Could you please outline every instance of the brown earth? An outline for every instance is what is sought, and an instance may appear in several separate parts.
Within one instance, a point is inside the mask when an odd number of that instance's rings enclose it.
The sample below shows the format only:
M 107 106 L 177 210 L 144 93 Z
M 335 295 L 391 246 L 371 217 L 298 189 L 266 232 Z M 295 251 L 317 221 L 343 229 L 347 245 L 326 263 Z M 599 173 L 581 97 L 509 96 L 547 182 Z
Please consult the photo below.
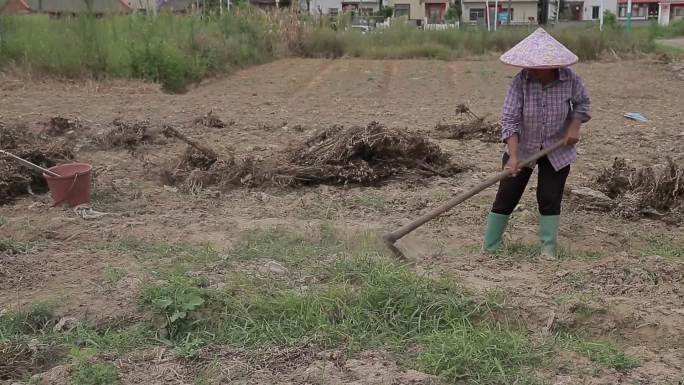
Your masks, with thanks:
M 344 231 L 393 229 L 498 170 L 502 146 L 475 140 L 434 139 L 445 151 L 476 166 L 454 177 L 390 182 L 378 188 L 330 187 L 244 189 L 186 195 L 163 187 L 154 172 L 183 154 L 187 146 L 178 140 L 161 139 L 138 148 L 134 157 L 125 149 L 101 150 L 76 137 L 73 142 L 87 145 L 77 152 L 77 159 L 95 165 L 95 191 L 116 197 L 115 202 L 94 201 L 94 208 L 109 215 L 86 221 L 69 209 L 51 208 L 48 195 L 27 196 L 0 208 L 2 236 L 36 243 L 28 254 L 0 256 L 0 310 L 40 300 L 58 304 L 60 314 L 91 320 L 131 317 L 136 312 L 136 291 L 148 261 L 102 245 L 126 237 L 178 243 L 209 243 L 221 251 L 235 245 L 244 230 L 281 225 L 298 231 L 329 222 Z M 55 115 L 78 120 L 85 131 L 104 132 L 117 117 L 129 121 L 148 121 L 155 128 L 170 124 L 221 153 L 259 157 L 288 148 L 320 128 L 335 125 L 365 125 L 372 121 L 434 137 L 434 125 L 453 116 L 456 104 L 465 103 L 482 115 L 498 115 L 506 87 L 515 70 L 491 60 L 449 62 L 420 60 L 392 61 L 290 59 L 251 68 L 224 79 L 211 79 L 185 95 L 164 95 L 155 85 L 129 81 L 93 82 L 61 82 L 0 75 L 0 121 L 26 123 L 37 132 Z M 450 276 L 477 294 L 496 289 L 506 294 L 505 308 L 518 315 L 530 332 L 543 333 L 546 325 L 578 327 L 595 337 L 613 342 L 642 359 L 642 366 L 626 373 L 599 370 L 579 357 L 567 357 L 542 376 L 557 384 L 605 384 L 609 383 L 674 384 L 684 371 L 684 306 L 682 261 L 658 256 L 648 247 L 653 235 L 683 241 L 683 228 L 645 219 L 628 221 L 566 205 L 560 241 L 575 254 L 591 254 L 592 258 L 570 258 L 547 262 L 523 257 L 482 258 L 476 254 L 485 215 L 495 192 L 489 189 L 403 239 L 399 245 L 415 263 L 415 269 L 431 275 Z M 684 83 L 674 78 L 667 68 L 647 60 L 580 64 L 575 67 L 591 91 L 594 117 L 585 129 L 578 160 L 568 183 L 587 186 L 618 156 L 643 164 L 664 163 L 666 155 L 683 162 L 684 120 Z M 535 243 L 536 211 L 532 186 L 511 223 L 510 240 Z M 124 379 L 148 368 L 135 360 L 119 362 Z M 221 128 L 195 123 L 210 111 L 228 125 Z M 112 285 L 105 283 L 105 272 L 114 267 L 126 272 L 123 279 Z M 374 383 L 364 374 L 323 383 Z M 650 120 L 645 124 L 623 119 L 624 112 L 640 112 Z M 316 359 L 296 369 L 319 373 Z M 396 374 L 398 383 L 428 383 L 428 376 L 409 382 Z M 183 375 L 185 369 L 170 369 L 171 375 Z M 359 362 L 373 370 L 374 360 Z

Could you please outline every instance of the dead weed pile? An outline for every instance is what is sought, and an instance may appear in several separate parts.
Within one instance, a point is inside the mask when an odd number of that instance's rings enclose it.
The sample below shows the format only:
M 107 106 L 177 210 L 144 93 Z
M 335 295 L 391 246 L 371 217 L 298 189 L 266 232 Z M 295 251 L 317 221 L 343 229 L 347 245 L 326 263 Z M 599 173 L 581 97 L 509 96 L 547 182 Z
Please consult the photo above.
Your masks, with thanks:
M 80 129 L 82 125 L 79 121 L 75 119 L 71 119 L 59 116 L 51 118 L 45 125 L 44 133 L 51 136 L 59 136 L 63 135 L 68 132 Z
M 176 184 L 183 182 L 189 191 L 195 191 L 203 186 L 218 185 L 222 187 L 237 186 L 295 186 L 321 184 L 343 185 L 348 184 L 375 185 L 393 176 L 403 175 L 428 176 L 450 176 L 462 171 L 464 167 L 458 166 L 436 145 L 423 138 L 411 135 L 399 130 L 389 129 L 375 121 L 367 126 L 347 128 L 336 126 L 319 131 L 302 144 L 281 154 L 275 154 L 268 159 L 249 157 L 215 157 L 193 144 L 186 152 L 176 169 L 164 172 L 164 181 Z
M 95 139 L 104 149 L 123 148 L 133 151 L 141 144 L 153 142 L 154 136 L 150 131 L 150 123 L 147 121 L 141 121 L 127 122 L 120 119 L 117 119 L 112 122 L 112 127 L 107 130 Z
M 29 161 L 44 167 L 51 167 L 60 162 L 72 159 L 74 155 L 71 147 L 64 140 L 59 142 L 30 133 L 25 126 L 6 126 L 0 123 L 0 148 Z M 11 159 L 5 156 L 0 155 L 0 205 L 10 203 L 15 197 L 27 194 L 45 192 L 47 188 L 46 182 L 42 176 Z
M 195 119 L 195 123 L 201 125 L 211 128 L 224 128 L 228 125 L 224 122 L 210 110 L 208 113 L 201 117 Z
M 29 375 L 48 369 L 52 364 L 56 362 L 63 356 L 63 352 L 57 347 L 40 343 L 36 340 L 25 341 L 17 340 L 7 340 L 0 343 L 0 380 L 14 380 L 21 379 Z
M 471 111 L 469 107 L 463 104 L 456 105 L 456 120 L 451 122 L 438 122 L 435 129 L 448 139 L 469 140 L 476 139 L 485 142 L 489 142 L 496 143 L 501 141 L 501 127 L 499 123 L 486 121 L 486 117 L 480 117 Z
M 611 168 L 605 169 L 597 180 L 600 189 L 616 202 L 613 209 L 618 215 L 628 218 L 638 217 L 643 215 L 657 217 L 670 221 L 681 222 L 684 218 L 684 167 L 679 166 L 669 157 L 664 165 L 653 166 L 638 168 L 629 165 L 625 159 L 616 158 Z

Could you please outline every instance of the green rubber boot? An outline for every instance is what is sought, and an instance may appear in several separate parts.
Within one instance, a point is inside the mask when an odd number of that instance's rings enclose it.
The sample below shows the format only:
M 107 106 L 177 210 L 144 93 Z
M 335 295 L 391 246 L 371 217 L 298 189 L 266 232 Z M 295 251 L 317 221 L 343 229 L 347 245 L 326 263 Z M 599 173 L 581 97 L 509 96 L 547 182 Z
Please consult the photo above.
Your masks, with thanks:
M 490 212 L 488 216 L 484 237 L 483 248 L 483 253 L 495 253 L 501 247 L 504 233 L 509 220 L 509 216 Z
M 558 251 L 558 233 L 560 222 L 560 215 L 553 215 L 551 216 L 540 216 L 539 223 L 539 237 L 541 245 L 540 254 L 542 258 L 549 259 L 556 259 Z

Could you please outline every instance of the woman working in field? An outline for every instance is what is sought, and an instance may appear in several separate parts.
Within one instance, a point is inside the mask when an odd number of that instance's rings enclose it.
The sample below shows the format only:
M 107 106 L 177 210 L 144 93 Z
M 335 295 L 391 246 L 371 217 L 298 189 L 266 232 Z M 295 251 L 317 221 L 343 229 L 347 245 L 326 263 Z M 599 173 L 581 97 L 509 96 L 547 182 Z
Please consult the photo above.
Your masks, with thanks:
M 502 244 L 502 238 L 511 214 L 519 202 L 535 166 L 520 168 L 520 162 L 539 150 L 550 146 L 560 140 L 564 140 L 565 145 L 537 161 L 538 170 L 537 202 L 540 214 L 539 225 L 539 235 L 542 257 L 555 259 L 557 252 L 557 238 L 560 220 L 561 204 L 565 183 L 570 171 L 570 164 L 576 160 L 577 154 L 575 146 L 580 138 L 580 126 L 590 119 L 590 98 L 579 76 L 567 67 L 578 61 L 578 57 L 540 28 L 500 57 L 504 63 L 523 68 L 512 80 L 504 103 L 502 122 L 502 138 L 506 145 L 506 151 L 503 157 L 503 166 L 513 174 L 500 182 L 494 203 L 487 220 L 483 248 L 486 253 L 496 252 Z

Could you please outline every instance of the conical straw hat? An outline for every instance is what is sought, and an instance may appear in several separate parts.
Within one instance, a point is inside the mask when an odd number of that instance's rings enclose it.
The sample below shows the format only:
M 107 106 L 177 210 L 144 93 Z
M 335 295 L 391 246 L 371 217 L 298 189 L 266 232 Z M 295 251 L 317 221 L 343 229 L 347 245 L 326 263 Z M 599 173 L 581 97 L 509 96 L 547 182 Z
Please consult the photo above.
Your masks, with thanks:
M 518 67 L 529 68 L 554 68 L 570 66 L 578 61 L 578 57 L 550 35 L 543 28 L 538 29 L 505 53 L 499 58 L 503 63 Z

